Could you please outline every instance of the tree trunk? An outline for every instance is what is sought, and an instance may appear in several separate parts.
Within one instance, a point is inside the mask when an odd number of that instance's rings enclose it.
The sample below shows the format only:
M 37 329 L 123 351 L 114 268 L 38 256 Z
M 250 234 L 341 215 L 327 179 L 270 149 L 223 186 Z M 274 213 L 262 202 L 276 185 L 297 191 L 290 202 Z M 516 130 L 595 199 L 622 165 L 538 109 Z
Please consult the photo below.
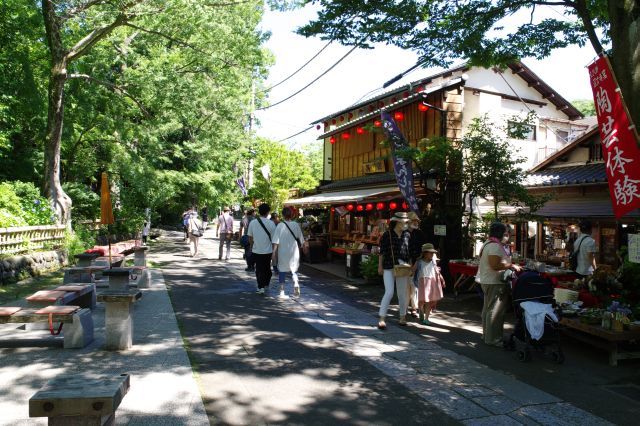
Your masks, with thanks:
M 640 127 L 640 81 L 640 0 L 609 0 L 609 14 L 611 26 L 612 53 L 611 58 L 612 67 L 615 74 L 633 123 Z
M 68 195 L 63 191 L 60 180 L 60 156 L 64 111 L 64 86 L 67 78 L 66 61 L 66 53 L 62 45 L 59 22 L 55 12 L 55 6 L 53 0 L 42 0 L 42 9 L 45 25 L 47 40 L 50 52 L 51 64 L 51 73 L 49 78 L 47 131 L 45 139 L 44 161 L 45 177 L 44 188 L 47 196 L 57 216 L 60 223 L 68 223 L 70 219 L 72 201 Z

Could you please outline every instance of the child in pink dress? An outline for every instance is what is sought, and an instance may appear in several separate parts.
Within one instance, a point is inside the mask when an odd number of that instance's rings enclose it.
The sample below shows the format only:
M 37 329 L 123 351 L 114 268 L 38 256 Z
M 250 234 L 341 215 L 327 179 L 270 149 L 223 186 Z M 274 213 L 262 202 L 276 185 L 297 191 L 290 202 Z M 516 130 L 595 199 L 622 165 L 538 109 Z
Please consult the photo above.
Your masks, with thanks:
M 434 249 L 433 244 L 427 243 L 422 246 L 422 258 L 416 262 L 415 267 L 418 273 L 418 303 L 420 314 L 419 314 L 421 323 L 425 325 L 430 325 L 429 316 L 433 309 L 435 309 L 437 302 L 443 298 L 443 290 L 445 283 L 437 265 L 435 253 L 438 251 Z

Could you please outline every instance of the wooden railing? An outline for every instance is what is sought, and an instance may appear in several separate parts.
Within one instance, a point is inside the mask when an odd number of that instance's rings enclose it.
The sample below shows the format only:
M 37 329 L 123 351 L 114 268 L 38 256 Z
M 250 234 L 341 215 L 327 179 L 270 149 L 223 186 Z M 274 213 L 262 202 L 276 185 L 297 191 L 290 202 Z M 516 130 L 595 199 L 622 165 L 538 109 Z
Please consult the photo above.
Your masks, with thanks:
M 52 248 L 56 248 L 62 246 L 65 235 L 66 225 L 42 225 L 40 226 L 14 227 L 8 228 L 0 228 L 0 254 L 15 254 L 42 249 L 48 246 Z

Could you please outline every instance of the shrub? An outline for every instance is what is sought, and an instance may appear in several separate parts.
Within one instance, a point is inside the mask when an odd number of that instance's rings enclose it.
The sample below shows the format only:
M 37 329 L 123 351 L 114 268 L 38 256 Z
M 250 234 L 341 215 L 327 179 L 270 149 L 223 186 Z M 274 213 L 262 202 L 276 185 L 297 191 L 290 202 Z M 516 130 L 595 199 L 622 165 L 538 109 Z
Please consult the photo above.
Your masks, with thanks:
M 54 224 L 56 220 L 55 214 L 49 204 L 47 199 L 41 196 L 39 191 L 34 184 L 29 182 L 14 181 L 0 184 L 0 210 L 4 210 L 11 215 L 21 219 L 29 226 Z M 14 222 L 6 216 L 8 222 Z M 19 225 L 8 225 L 11 226 L 21 226 Z
M 6 209 L 0 207 L 0 228 L 12 227 L 27 226 L 27 222 L 21 217 L 17 216 Z

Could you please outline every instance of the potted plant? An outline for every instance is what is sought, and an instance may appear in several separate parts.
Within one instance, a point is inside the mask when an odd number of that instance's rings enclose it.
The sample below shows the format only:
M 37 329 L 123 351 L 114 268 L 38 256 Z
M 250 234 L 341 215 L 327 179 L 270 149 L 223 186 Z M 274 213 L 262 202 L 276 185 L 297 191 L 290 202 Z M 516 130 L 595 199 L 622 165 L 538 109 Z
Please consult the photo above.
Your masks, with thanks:
M 378 266 L 379 256 L 376 254 L 371 254 L 367 256 L 366 260 L 361 261 L 360 266 L 361 272 L 367 283 L 372 284 L 378 284 L 382 282 L 382 277 L 378 273 Z

